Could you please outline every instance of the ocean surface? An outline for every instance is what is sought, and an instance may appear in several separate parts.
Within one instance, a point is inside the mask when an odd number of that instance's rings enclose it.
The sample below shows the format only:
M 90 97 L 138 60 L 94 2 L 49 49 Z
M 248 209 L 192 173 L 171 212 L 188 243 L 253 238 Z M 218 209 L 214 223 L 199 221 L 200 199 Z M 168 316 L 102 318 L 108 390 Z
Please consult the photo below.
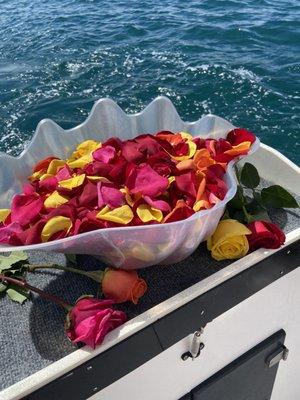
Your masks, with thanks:
M 214 113 L 254 132 L 266 143 L 278 149 L 295 162 L 300 163 L 299 101 L 300 97 L 300 17 L 299 0 L 205 0 L 201 1 L 167 0 L 123 0 L 0 0 L 0 150 L 16 155 L 23 149 L 30 140 L 37 124 L 43 118 L 52 118 L 64 128 L 70 128 L 82 122 L 87 116 L 95 100 L 102 97 L 111 97 L 128 112 L 138 112 L 154 98 L 159 95 L 166 95 L 173 101 L 183 119 L 192 121 L 208 113 Z

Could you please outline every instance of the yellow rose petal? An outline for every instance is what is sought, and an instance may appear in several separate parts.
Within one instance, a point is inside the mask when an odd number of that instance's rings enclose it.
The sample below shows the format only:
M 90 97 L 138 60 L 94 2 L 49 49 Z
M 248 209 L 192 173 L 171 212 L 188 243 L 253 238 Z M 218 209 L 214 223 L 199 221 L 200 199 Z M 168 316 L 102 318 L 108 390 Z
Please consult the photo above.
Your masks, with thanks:
M 44 206 L 47 208 L 56 208 L 63 204 L 67 203 L 69 200 L 69 198 L 60 194 L 56 191 L 53 192 L 53 193 L 48 196 L 44 202 Z
M 125 199 L 129 206 L 132 207 L 133 207 L 134 203 L 134 201 L 131 196 L 127 187 L 123 188 L 121 188 L 120 191 L 125 194 Z
M 99 176 L 87 176 L 88 179 L 92 181 L 108 183 L 111 183 L 111 181 L 105 177 Z
M 142 221 L 146 223 L 147 222 L 154 220 L 154 221 L 161 222 L 163 218 L 163 214 L 161 210 L 157 209 L 154 208 L 149 205 L 145 204 L 143 204 L 137 207 L 137 214 Z
M 72 226 L 72 222 L 70 218 L 65 217 L 61 216 L 56 216 L 48 220 L 43 229 L 41 233 L 41 238 L 42 242 L 47 242 L 53 235 L 54 234 L 58 232 L 63 231 L 69 232 Z
M 56 175 L 57 171 L 66 165 L 66 161 L 59 159 L 53 159 L 49 164 L 47 171 L 47 174 Z
M 63 180 L 59 182 L 59 187 L 60 187 L 71 190 L 72 189 L 78 187 L 82 185 L 85 179 L 85 174 L 80 174 L 82 175 L 77 175 L 73 177 L 66 180 Z
M 4 222 L 6 218 L 7 218 L 11 211 L 10 209 L 0 209 L 0 222 Z
M 134 216 L 131 208 L 127 205 L 122 206 L 114 209 L 110 209 L 107 205 L 95 216 L 99 219 L 114 222 L 119 224 L 123 224 L 125 225 L 131 222 Z
M 181 137 L 188 140 L 192 141 L 193 140 L 193 136 L 190 134 L 186 132 L 180 132 Z
M 226 151 L 223 153 L 229 155 L 233 156 L 238 155 L 243 152 L 248 150 L 251 146 L 251 142 L 249 141 L 245 142 L 243 142 L 237 145 L 232 147 L 232 149 Z
M 48 173 L 46 173 L 40 176 L 40 181 L 42 181 L 48 178 L 53 177 L 53 175 Z
M 68 160 L 67 163 L 68 164 L 70 168 L 74 169 L 75 168 L 82 168 L 86 165 L 93 161 L 92 155 L 90 154 L 86 155 L 85 155 L 73 161 Z
M 31 176 L 30 175 L 28 179 L 32 182 L 41 179 L 39 178 L 43 175 L 43 171 L 41 170 L 36 172 L 34 172 Z
M 100 142 L 97 142 L 93 140 L 86 140 L 78 145 L 76 149 L 72 154 L 68 161 L 68 163 L 70 166 L 69 162 L 82 158 L 84 156 L 91 155 L 92 152 L 98 148 L 99 148 L 102 146 Z
M 193 207 L 193 210 L 196 212 L 200 210 L 202 208 L 208 209 L 211 208 L 211 204 L 206 200 L 198 200 L 200 201 L 196 201 Z

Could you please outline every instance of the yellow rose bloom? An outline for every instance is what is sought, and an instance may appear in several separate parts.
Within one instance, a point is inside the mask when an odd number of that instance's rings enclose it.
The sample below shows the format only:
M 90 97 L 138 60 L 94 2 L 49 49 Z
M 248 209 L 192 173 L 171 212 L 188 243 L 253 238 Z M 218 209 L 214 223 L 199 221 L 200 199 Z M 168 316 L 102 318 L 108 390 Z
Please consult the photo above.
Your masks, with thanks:
M 212 257 L 218 261 L 228 259 L 236 259 L 240 258 L 244 256 L 248 253 L 249 249 L 248 241 L 246 235 L 251 234 L 251 231 L 244 225 L 237 221 L 233 219 L 228 219 L 224 220 L 221 220 L 212 236 L 208 238 L 207 243 L 207 247 L 211 252 Z

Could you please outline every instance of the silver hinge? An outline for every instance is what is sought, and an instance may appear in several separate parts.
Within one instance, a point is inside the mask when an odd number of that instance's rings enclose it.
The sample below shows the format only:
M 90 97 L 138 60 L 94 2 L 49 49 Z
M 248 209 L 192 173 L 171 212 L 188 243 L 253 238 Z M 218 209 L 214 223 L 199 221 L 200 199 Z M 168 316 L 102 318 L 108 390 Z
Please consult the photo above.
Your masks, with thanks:
M 181 358 L 184 362 L 185 361 L 189 358 L 193 358 L 191 359 L 193 360 L 199 356 L 201 352 L 201 351 L 204 347 L 204 343 L 202 343 L 201 339 L 201 335 L 202 335 L 204 330 L 201 326 L 200 330 L 198 330 L 195 332 L 194 332 L 190 348 L 190 350 L 182 354 Z
M 289 354 L 289 350 L 283 345 L 267 357 L 266 362 L 267 366 L 270 368 L 277 364 L 282 360 L 285 361 L 287 360 Z

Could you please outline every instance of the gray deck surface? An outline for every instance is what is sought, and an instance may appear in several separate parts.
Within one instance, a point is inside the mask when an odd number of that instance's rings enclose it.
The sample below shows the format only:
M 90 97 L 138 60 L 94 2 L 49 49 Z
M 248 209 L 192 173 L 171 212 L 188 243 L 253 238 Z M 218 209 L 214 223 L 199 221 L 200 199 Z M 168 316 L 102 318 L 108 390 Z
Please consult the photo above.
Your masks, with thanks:
M 70 353 L 77 349 L 66 338 L 63 327 L 65 312 L 56 305 L 34 296 L 32 301 L 28 301 L 22 306 L 9 300 L 2 296 L 0 300 L 0 337 L 1 351 L 0 390 L 11 385 Z M 204 244 L 201 244 L 195 252 L 187 259 L 177 264 L 166 266 L 155 266 L 141 270 L 140 274 L 148 283 L 149 289 L 146 295 L 142 298 L 137 306 L 130 304 L 123 304 L 120 308 L 127 312 L 129 319 L 145 311 L 225 267 L 231 263 L 229 261 L 217 262 L 212 259 Z M 97 283 L 75 274 L 52 271 L 46 272 L 30 274 L 28 280 L 31 284 L 63 297 L 72 304 L 83 293 L 97 295 Z M 280 225 L 287 232 L 299 227 L 300 210 L 290 210 L 274 213 L 272 220 Z M 34 252 L 29 254 L 31 263 L 53 263 L 66 264 L 65 256 L 61 254 Z M 94 269 L 105 268 L 94 257 L 80 255 L 77 263 L 84 269 Z

